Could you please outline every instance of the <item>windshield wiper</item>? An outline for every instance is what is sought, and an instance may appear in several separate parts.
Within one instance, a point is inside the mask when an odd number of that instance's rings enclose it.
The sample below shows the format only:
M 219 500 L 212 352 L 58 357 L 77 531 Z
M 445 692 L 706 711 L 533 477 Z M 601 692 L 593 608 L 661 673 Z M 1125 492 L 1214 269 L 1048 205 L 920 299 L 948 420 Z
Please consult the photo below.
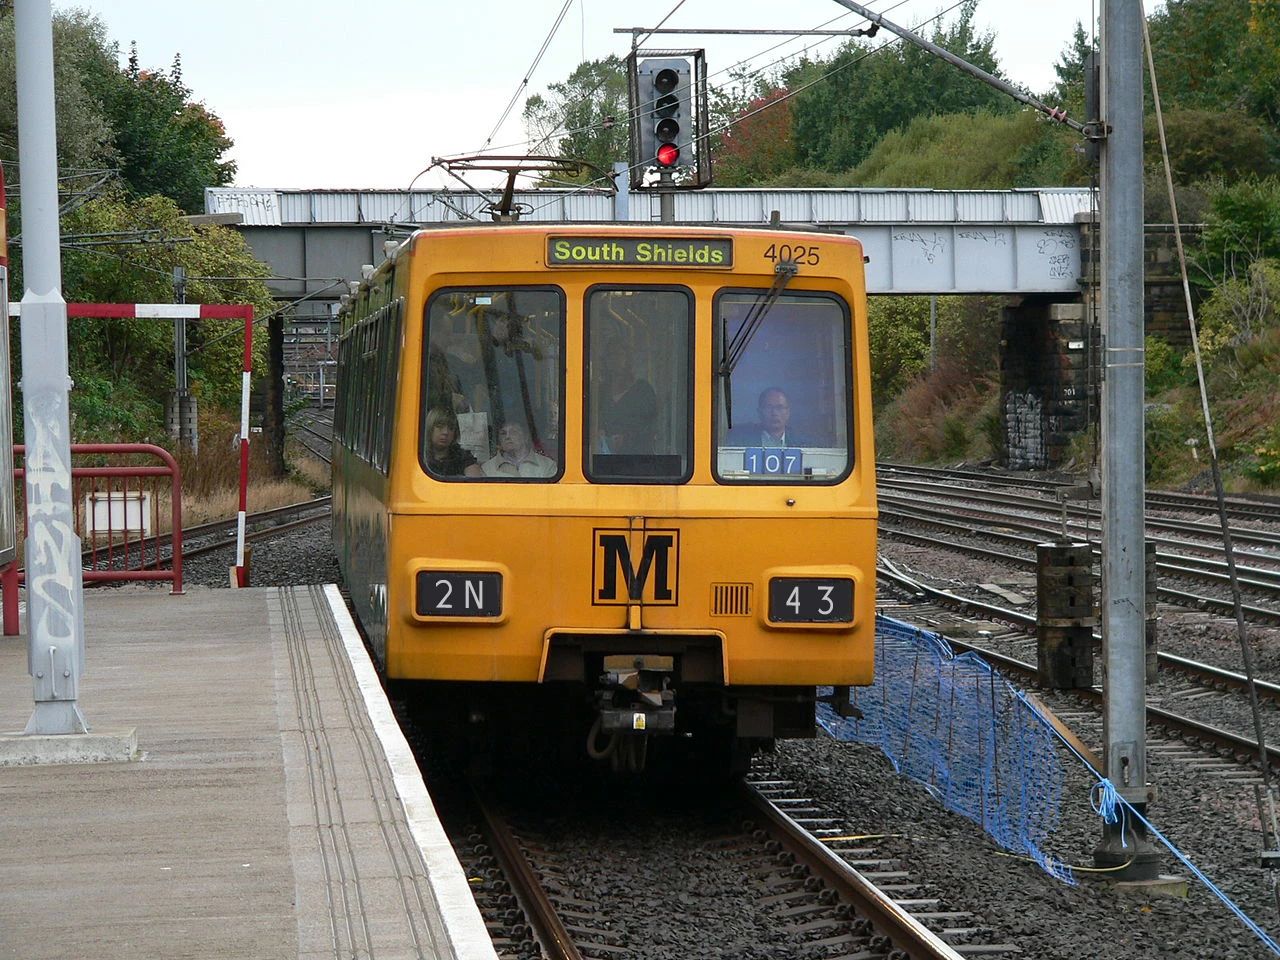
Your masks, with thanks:
M 765 294 L 757 298 L 732 339 L 727 336 L 727 319 L 722 319 L 722 356 L 716 375 L 724 380 L 724 402 L 727 428 L 732 428 L 731 376 L 750 343 L 762 325 L 765 318 L 784 290 L 787 284 L 798 271 L 798 263 L 784 260 L 776 264 L 773 284 Z

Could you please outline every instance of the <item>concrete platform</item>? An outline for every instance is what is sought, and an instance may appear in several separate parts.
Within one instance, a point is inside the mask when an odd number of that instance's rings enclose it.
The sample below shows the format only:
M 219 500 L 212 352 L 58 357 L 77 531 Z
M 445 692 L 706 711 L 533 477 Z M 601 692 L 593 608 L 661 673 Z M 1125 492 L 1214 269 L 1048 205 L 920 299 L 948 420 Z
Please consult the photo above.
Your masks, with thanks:
M 0 958 L 18 960 L 228 958 L 449 958 L 495 960 L 496 954 L 410 754 L 335 587 L 194 590 L 174 598 L 164 588 L 86 591 L 86 667 L 78 705 L 92 731 L 119 736 L 135 731 L 137 760 L 0 766 Z M 22 731 L 33 709 L 25 636 L 0 638 L 0 732 Z

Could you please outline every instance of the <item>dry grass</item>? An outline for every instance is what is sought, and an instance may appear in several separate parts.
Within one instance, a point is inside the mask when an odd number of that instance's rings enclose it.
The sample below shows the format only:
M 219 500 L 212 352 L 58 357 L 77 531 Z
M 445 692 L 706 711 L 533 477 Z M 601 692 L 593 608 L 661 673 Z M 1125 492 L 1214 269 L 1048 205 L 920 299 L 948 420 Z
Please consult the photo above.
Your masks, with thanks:
M 986 459 L 992 456 L 992 430 L 998 423 L 999 384 L 983 379 L 975 379 L 955 364 L 943 362 L 938 369 L 914 381 L 876 417 L 878 456 L 925 462 Z

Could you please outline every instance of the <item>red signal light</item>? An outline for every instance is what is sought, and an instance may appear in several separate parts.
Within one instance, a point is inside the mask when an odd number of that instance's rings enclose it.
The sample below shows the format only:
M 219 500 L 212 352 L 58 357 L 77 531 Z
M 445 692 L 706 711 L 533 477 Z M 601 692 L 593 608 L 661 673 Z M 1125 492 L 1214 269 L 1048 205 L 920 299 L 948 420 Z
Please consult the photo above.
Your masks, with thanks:
M 679 157 L 679 149 L 674 143 L 663 143 L 658 148 L 656 156 L 657 163 L 661 166 L 666 167 L 670 167 L 675 165 Z

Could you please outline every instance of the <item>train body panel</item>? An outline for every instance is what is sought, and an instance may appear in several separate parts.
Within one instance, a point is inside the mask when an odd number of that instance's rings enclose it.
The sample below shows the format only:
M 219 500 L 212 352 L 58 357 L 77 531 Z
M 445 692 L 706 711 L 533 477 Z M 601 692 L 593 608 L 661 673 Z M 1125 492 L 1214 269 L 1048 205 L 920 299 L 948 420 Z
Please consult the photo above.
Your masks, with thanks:
M 356 612 L 388 678 L 467 686 L 475 693 L 566 685 L 588 692 L 606 729 L 670 734 L 678 704 L 699 704 L 681 716 L 734 727 L 744 743 L 804 730 L 817 686 L 872 683 L 876 506 L 862 253 L 857 241 L 837 235 L 656 225 L 573 225 L 483 225 L 419 231 L 359 286 L 344 308 L 335 423 L 334 538 Z
M 546 649 L 555 635 L 614 632 L 618 653 L 644 653 L 646 634 L 671 638 L 694 630 L 714 635 L 723 646 L 723 684 L 866 684 L 872 682 L 872 649 L 862 640 L 866 625 L 874 620 L 873 557 L 848 546 L 863 540 L 874 519 L 735 519 L 729 551 L 725 549 L 723 519 L 647 518 L 641 526 L 628 517 L 470 516 L 394 517 L 392 527 L 390 616 L 395 622 L 386 658 L 388 676 L 474 681 L 541 682 L 544 678 Z M 789 625 L 770 622 L 767 581 L 777 575 L 848 581 L 853 585 L 854 615 L 851 623 Z M 430 617 L 422 616 L 416 584 L 436 571 L 485 571 L 501 574 L 502 614 L 494 617 L 441 616 L 437 604 Z M 481 605 L 489 598 L 454 591 L 443 603 Z M 509 547 L 497 563 L 492 545 L 499 535 Z M 638 582 L 639 602 L 629 603 L 629 587 Z

